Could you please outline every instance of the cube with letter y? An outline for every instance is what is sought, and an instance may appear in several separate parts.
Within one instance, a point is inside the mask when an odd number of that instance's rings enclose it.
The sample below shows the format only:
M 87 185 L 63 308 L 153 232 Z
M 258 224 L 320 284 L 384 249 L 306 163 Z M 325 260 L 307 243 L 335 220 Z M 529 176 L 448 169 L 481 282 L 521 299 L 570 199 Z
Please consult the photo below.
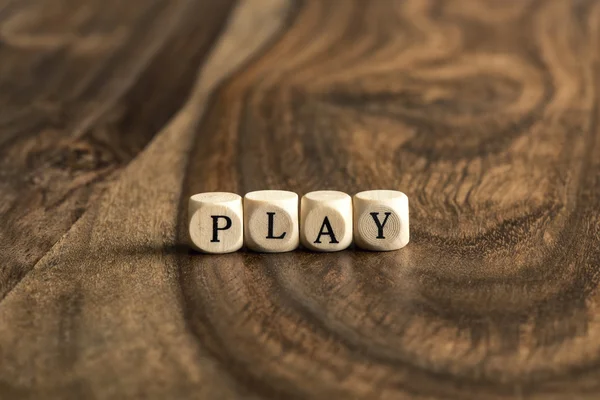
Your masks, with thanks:
M 405 246 L 409 241 L 409 212 L 408 197 L 402 192 L 390 190 L 373 190 L 361 192 L 355 195 L 353 200 L 354 212 L 354 235 L 355 243 L 358 247 L 369 250 L 382 251 L 396 250 Z
M 190 197 L 188 207 L 188 221 L 189 235 L 193 245 L 197 250 L 207 253 L 221 254 L 237 251 L 243 246 L 243 216 L 242 199 L 238 194 L 223 192 L 209 192 L 194 195 Z
M 337 191 L 314 191 L 303 196 L 301 200 L 301 232 L 300 236 L 303 246 L 311 250 L 327 252 L 338 251 L 345 249 L 352 243 L 352 199 L 348 194 Z

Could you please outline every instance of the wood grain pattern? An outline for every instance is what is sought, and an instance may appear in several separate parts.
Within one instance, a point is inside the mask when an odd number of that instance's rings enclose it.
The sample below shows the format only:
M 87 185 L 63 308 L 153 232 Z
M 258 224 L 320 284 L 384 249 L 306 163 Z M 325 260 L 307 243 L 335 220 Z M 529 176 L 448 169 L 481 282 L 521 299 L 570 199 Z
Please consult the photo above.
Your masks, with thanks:
M 0 258 L 0 398 L 205 398 L 596 399 L 600 393 L 600 175 L 599 108 L 600 2 L 579 0 L 494 0 L 320 1 L 253 0 L 233 5 L 215 1 L 74 2 L 5 1 L 0 4 Z M 297 252 L 264 255 L 244 251 L 220 256 L 199 255 L 187 248 L 185 205 L 190 194 L 205 191 L 244 192 L 269 188 L 304 193 L 325 188 L 353 192 L 376 188 L 402 189 L 411 201 L 411 243 L 399 252 L 373 253 L 355 249 L 329 254 Z
M 0 212 L 3 216 L 0 228 L 0 299 L 30 270 L 33 265 L 85 211 L 89 203 L 150 140 L 183 104 L 198 68 L 225 19 L 230 2 L 134 1 L 125 6 L 119 1 L 86 1 L 71 0 L 47 2 L 9 2 L 0 8 L 0 111 Z M 198 15 L 213 23 L 196 25 Z M 172 63 L 172 58 L 181 54 L 180 63 Z

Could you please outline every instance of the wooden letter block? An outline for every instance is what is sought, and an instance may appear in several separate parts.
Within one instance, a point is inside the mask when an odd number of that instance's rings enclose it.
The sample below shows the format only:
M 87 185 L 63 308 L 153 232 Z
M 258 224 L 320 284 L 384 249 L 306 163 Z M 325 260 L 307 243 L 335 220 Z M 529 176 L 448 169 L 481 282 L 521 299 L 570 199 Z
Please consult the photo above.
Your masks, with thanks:
M 358 193 L 354 197 L 353 203 L 354 207 L 354 237 L 355 243 L 358 247 L 369 250 L 382 251 L 396 250 L 405 246 L 409 241 L 409 209 L 407 196 L 403 192 L 388 190 L 372 190 Z
M 289 191 L 271 190 L 248 192 L 244 198 L 244 217 L 245 239 L 246 246 L 253 251 L 264 252 L 286 252 L 296 249 L 299 244 L 298 194 Z
M 243 245 L 243 218 L 242 199 L 238 194 L 222 192 L 211 192 L 191 195 L 188 206 L 188 220 L 189 234 L 194 247 L 203 252 L 216 254 L 233 252 L 239 250 Z
M 316 191 L 309 193 L 302 197 L 301 204 L 301 241 L 304 247 L 311 250 L 329 252 L 342 250 L 348 247 L 352 241 L 352 199 L 348 194 L 336 191 Z

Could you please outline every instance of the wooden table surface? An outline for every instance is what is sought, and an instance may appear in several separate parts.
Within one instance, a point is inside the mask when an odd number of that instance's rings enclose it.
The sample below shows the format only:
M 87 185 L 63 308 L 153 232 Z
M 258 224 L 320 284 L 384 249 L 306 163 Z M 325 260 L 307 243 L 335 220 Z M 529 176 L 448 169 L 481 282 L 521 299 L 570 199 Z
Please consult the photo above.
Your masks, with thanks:
M 600 102 L 600 0 L 325 0 L 303 1 L 273 0 L 0 0 L 0 399 L 260 399 L 600 399 Z M 411 243 L 399 252 L 373 253 L 353 249 L 328 255 L 301 251 L 267 255 L 243 251 L 221 256 L 200 255 L 187 249 L 185 209 L 190 194 L 206 191 L 246 191 L 275 187 L 303 193 L 321 188 L 353 192 L 376 188 L 404 190 L 411 202 Z

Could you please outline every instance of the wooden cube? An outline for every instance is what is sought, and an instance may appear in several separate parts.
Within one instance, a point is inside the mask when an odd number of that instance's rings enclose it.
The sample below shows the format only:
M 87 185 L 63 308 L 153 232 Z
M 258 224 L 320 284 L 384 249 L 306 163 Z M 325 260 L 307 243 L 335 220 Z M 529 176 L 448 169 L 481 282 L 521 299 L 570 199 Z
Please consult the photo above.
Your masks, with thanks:
M 193 245 L 197 250 L 207 253 L 221 254 L 237 251 L 243 246 L 243 216 L 242 199 L 238 194 L 222 192 L 199 193 L 190 197 L 188 205 L 188 221 L 189 235 Z
M 264 190 L 247 193 L 244 198 L 244 218 L 245 240 L 246 246 L 251 250 L 261 252 L 285 252 L 297 249 L 299 242 L 298 199 L 298 195 L 293 192 L 277 190 Z
M 342 250 L 346 248 L 351 244 L 353 235 L 352 212 L 352 199 L 348 194 L 337 191 L 315 191 L 304 195 L 301 200 L 301 215 L 300 236 L 302 245 L 308 249 L 318 251 L 329 252 Z
M 355 195 L 353 200 L 354 214 L 354 241 L 358 247 L 369 250 L 382 251 L 396 250 L 405 246 L 409 241 L 409 208 L 407 196 L 403 192 L 388 190 L 372 190 L 361 192 Z

